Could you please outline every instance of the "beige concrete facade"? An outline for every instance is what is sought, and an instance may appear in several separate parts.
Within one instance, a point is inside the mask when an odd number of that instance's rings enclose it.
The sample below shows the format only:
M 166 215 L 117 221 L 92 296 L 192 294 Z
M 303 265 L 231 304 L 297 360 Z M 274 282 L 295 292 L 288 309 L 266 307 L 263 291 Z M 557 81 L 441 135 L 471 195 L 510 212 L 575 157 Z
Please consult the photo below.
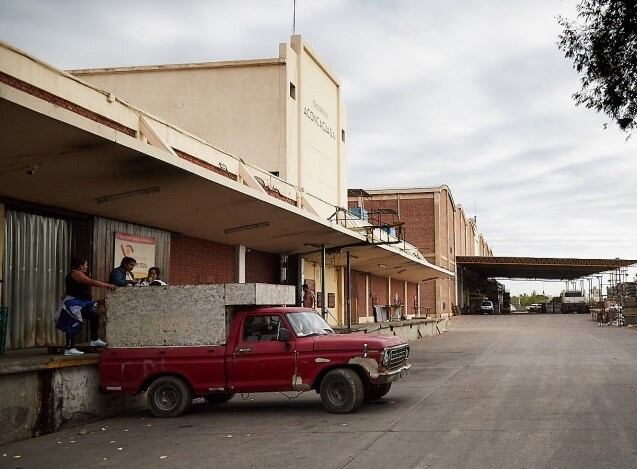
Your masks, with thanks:
M 361 221 L 354 223 L 347 220 L 340 208 L 346 204 L 345 195 L 332 194 L 330 202 L 220 148 L 207 140 L 120 98 L 111 91 L 59 70 L 6 44 L 0 43 L 0 120 L 8 138 L 2 141 L 1 159 L 7 170 L 0 175 L 0 196 L 18 202 L 172 232 L 180 237 L 245 248 L 275 255 L 300 256 L 310 262 L 317 263 L 317 245 L 335 252 L 343 245 L 352 253 L 351 269 L 414 284 L 424 278 L 451 276 L 451 272 L 430 263 L 414 246 L 407 243 L 377 245 L 369 240 L 387 239 L 387 234 Z M 345 193 L 344 119 L 340 99 L 340 85 L 302 41 L 295 37 L 285 51 L 303 57 L 310 74 L 324 74 L 305 86 L 302 74 L 293 97 L 285 98 L 286 102 L 294 101 L 297 113 L 284 114 L 291 120 L 300 119 L 296 131 L 284 133 L 290 141 L 306 142 L 297 146 L 297 154 L 302 154 L 304 146 L 313 149 L 307 158 L 325 160 L 326 166 L 313 167 L 309 178 L 321 176 L 315 185 Z M 342 320 L 345 300 L 344 275 L 345 257 L 342 253 L 331 261 L 326 292 L 335 291 L 334 315 Z M 296 160 L 286 153 L 295 164 L 303 166 L 305 157 Z M 309 112 L 312 108 L 325 119 L 337 119 L 324 121 Z M 303 73 L 303 67 L 296 67 L 294 74 Z M 287 63 L 276 66 L 291 70 Z M 325 98 L 332 89 L 332 99 Z M 320 71 L 312 68 L 312 61 Z
M 266 171 L 265 182 L 279 178 L 295 187 L 306 196 L 306 202 L 323 217 L 328 217 L 334 206 L 344 206 L 346 202 L 346 147 L 347 123 L 341 97 L 339 81 L 318 56 L 300 36 L 292 36 L 290 44 L 279 44 L 279 57 L 269 59 L 83 70 L 73 70 L 72 74 L 164 119 L 210 142 L 216 147 Z

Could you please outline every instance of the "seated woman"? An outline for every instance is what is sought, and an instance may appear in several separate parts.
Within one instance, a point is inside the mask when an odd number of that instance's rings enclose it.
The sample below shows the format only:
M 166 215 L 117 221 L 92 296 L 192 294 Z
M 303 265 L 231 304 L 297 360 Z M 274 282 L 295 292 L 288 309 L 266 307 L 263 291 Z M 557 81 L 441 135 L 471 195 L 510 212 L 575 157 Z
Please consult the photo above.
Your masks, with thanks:
M 106 283 L 91 279 L 87 274 L 88 268 L 88 261 L 84 258 L 74 257 L 71 261 L 71 269 L 65 280 L 66 284 L 66 290 L 64 299 L 56 321 L 56 327 L 66 334 L 66 344 L 65 355 L 81 355 L 85 353 L 75 348 L 75 336 L 80 332 L 85 321 L 89 323 L 90 339 L 90 345 L 97 347 L 106 346 L 105 342 L 99 339 L 98 335 L 99 319 L 95 304 L 92 299 L 91 287 L 107 288 L 111 291 L 117 289 L 116 285 Z
M 167 283 L 159 279 L 160 273 L 160 269 L 157 267 L 151 267 L 148 271 L 147 277 L 143 279 L 139 282 L 139 286 L 158 286 L 167 285 Z

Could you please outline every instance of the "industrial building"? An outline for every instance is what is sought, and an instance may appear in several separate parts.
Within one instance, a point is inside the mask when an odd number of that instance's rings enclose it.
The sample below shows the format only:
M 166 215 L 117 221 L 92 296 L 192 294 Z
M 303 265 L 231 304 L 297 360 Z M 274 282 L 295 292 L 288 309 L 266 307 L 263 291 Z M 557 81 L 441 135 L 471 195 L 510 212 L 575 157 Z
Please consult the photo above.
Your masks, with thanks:
M 380 304 L 400 317 L 419 315 L 419 285 L 424 278 L 453 278 L 454 272 L 429 262 L 417 247 L 362 219 L 352 218 L 347 211 L 346 162 L 347 127 L 337 79 L 300 36 L 293 36 L 290 43 L 280 45 L 278 57 L 264 60 L 88 71 L 64 72 L 7 44 L 0 44 L 0 127 L 2 131 L 0 165 L 0 261 L 2 265 L 1 304 L 9 312 L 5 348 L 15 351 L 60 345 L 63 339 L 52 319 L 61 297 L 71 255 L 88 257 L 92 278 L 104 280 L 125 254 L 138 257 L 138 277 L 151 266 L 161 267 L 162 278 L 173 284 L 240 282 L 288 283 L 300 287 L 305 281 L 316 289 L 317 309 L 335 325 L 386 319 L 374 316 Z M 2 409 L 10 420 L 1 442 L 51 431 L 77 414 L 107 415 L 113 403 L 92 391 L 97 380 L 95 355 L 80 358 L 48 356 L 29 352 L 28 358 L 4 359 L 0 379 L 5 387 L 22 391 Z M 416 306 L 409 311 L 389 309 L 390 296 L 405 302 L 414 296 Z M 102 299 L 105 291 L 94 289 L 94 299 Z M 387 287 L 386 297 L 373 293 Z
M 340 83 L 301 37 L 293 36 L 290 44 L 280 45 L 278 58 L 264 60 L 63 72 L 4 43 L 1 48 L 2 124 L 4 131 L 1 180 L 3 248 L 2 304 L 10 310 L 8 349 L 53 345 L 61 340 L 50 319 L 61 294 L 70 256 L 80 255 L 91 259 L 91 276 L 103 280 L 129 247 L 148 252 L 148 259 L 139 264 L 142 270 L 156 264 L 167 281 L 177 284 L 243 281 L 299 284 L 306 282 L 315 288 L 320 307 L 334 324 L 374 321 L 374 305 L 391 305 L 390 297 L 414 306 L 398 313 L 400 317 L 419 315 L 419 285 L 424 278 L 453 276 L 453 271 L 429 262 L 418 249 L 363 220 L 354 220 L 347 214 L 346 167 L 346 121 L 340 97 Z M 367 285 L 351 298 L 345 284 Z M 104 291 L 95 290 L 95 298 L 103 298 Z
M 456 272 L 456 256 L 493 256 L 492 251 L 482 234 L 478 232 L 475 219 L 467 217 L 462 206 L 455 203 L 449 187 L 444 185 L 430 188 L 375 189 L 358 189 L 349 191 L 349 209 L 362 214 L 367 219 L 371 218 L 391 229 L 398 231 L 403 239 L 417 247 L 429 262 L 451 272 Z M 454 306 L 462 307 L 470 303 L 470 290 L 457 289 L 455 275 L 444 278 L 436 277 L 424 279 L 420 285 L 419 310 L 423 315 L 440 315 L 453 313 Z

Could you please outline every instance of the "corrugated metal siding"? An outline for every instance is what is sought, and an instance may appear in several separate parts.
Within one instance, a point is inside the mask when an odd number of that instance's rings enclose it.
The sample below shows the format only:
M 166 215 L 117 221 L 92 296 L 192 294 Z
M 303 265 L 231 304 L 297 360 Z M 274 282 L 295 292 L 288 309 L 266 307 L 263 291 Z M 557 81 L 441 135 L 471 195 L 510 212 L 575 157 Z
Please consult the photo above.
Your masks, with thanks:
M 161 269 L 162 279 L 166 281 L 170 281 L 169 270 L 171 236 L 170 232 L 119 221 L 97 217 L 95 217 L 93 225 L 93 249 L 92 278 L 102 281 L 107 281 L 110 273 L 113 268 L 114 244 L 114 233 L 118 232 L 141 236 L 150 236 L 157 240 L 155 265 Z M 104 298 L 106 292 L 102 289 L 93 289 L 93 296 L 96 301 Z
M 2 303 L 9 308 L 8 339 L 7 348 L 14 349 L 61 344 L 63 337 L 55 328 L 52 318 L 64 289 L 64 279 L 68 269 L 71 244 L 71 225 L 69 221 L 11 210 L 7 210 L 5 226 L 5 249 L 3 267 L 3 290 Z

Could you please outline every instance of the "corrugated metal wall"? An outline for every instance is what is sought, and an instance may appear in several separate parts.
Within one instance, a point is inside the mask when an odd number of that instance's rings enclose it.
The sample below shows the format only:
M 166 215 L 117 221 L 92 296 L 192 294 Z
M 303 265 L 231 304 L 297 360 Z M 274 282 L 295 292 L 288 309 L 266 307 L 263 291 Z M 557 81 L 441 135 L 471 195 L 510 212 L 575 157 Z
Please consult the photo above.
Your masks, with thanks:
M 6 213 L 5 228 L 5 247 L 3 267 L 3 288 L 2 303 L 9 308 L 8 337 L 7 348 L 12 349 L 61 344 L 63 337 L 56 329 L 52 319 L 60 298 L 64 291 L 64 279 L 68 269 L 71 245 L 71 223 L 65 220 L 26 213 L 8 209 Z
M 171 236 L 170 232 L 104 218 L 95 217 L 93 225 L 93 253 L 92 278 L 102 281 L 107 281 L 110 273 L 114 266 L 114 233 L 118 232 L 141 236 L 150 236 L 157 240 L 155 265 L 161 269 L 161 276 L 163 280 L 169 281 L 169 265 Z M 93 289 L 93 296 L 95 300 L 103 299 L 105 295 L 104 289 Z

